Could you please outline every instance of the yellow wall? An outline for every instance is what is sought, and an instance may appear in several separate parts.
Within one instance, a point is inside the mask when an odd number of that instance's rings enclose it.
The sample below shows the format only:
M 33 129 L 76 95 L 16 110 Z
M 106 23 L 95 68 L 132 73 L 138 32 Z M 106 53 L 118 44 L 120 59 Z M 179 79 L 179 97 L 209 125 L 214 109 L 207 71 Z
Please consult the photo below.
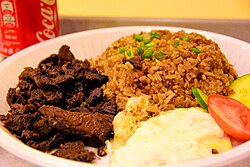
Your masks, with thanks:
M 72 16 L 95 17 L 118 17 L 157 18 L 189 18 L 193 19 L 197 18 L 204 19 L 250 19 L 250 0 L 57 0 L 58 6 L 59 16 Z

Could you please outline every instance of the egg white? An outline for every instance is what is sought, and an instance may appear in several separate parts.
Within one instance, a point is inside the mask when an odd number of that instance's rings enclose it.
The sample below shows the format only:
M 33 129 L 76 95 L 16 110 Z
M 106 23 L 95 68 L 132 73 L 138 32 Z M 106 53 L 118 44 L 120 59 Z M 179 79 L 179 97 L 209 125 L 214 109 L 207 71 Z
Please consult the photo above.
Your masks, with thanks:
M 113 151 L 110 161 L 111 166 L 127 167 L 140 166 L 144 167 L 158 165 L 173 164 L 207 157 L 213 155 L 212 149 L 217 151 L 220 153 L 230 150 L 232 147 L 230 140 L 214 120 L 209 113 L 198 107 L 194 108 L 183 108 L 177 109 L 167 112 L 161 112 L 160 116 L 153 117 L 142 123 L 128 139 L 125 145 L 122 146 Z M 121 117 L 119 120 L 122 121 Z

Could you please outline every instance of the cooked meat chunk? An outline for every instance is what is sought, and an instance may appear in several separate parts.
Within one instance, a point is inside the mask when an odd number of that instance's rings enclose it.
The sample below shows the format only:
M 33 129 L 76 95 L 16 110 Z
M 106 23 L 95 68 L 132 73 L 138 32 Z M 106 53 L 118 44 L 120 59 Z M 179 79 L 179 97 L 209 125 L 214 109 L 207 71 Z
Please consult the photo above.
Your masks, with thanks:
M 61 142 L 59 141 L 65 138 L 61 135 L 62 134 L 56 133 L 52 135 L 45 139 L 41 140 L 28 140 L 26 144 L 33 148 L 43 151 L 49 151 L 55 147 L 58 147 L 58 142 Z
M 113 130 L 112 121 L 114 116 L 106 114 L 95 113 L 87 112 L 73 112 L 67 111 L 57 107 L 49 106 L 44 105 L 38 110 L 43 116 L 46 119 L 50 126 L 66 134 L 68 134 L 77 135 L 79 139 L 81 139 L 85 141 L 88 145 L 93 146 L 102 146 L 106 140 L 110 138 Z
M 23 130 L 21 134 L 21 138 L 27 140 L 34 139 L 38 139 L 40 136 L 40 134 L 36 132 L 29 130 Z
M 0 120 L 4 122 L 5 127 L 11 131 L 12 132 L 19 136 L 20 135 L 22 134 L 23 130 L 30 129 L 32 129 L 33 124 L 34 120 L 35 120 L 40 117 L 40 114 L 36 112 L 37 108 L 37 107 L 32 104 L 28 104 L 24 105 L 16 103 L 10 105 L 11 109 L 8 114 L 4 117 L 2 115 L 2 118 Z M 21 138 L 20 136 L 19 138 Z
M 72 97 L 68 99 L 67 100 L 68 104 L 69 104 L 67 108 L 68 109 L 70 109 L 74 107 L 80 106 L 84 100 L 84 94 L 81 92 L 76 93 L 78 94 L 73 94 L 73 97 Z
M 32 104 L 28 104 L 24 105 L 18 103 L 14 103 L 10 105 L 11 110 L 10 111 L 12 115 L 25 114 L 29 113 L 33 113 L 36 112 L 37 108 L 36 106 Z
M 51 64 L 55 66 L 58 65 L 58 55 L 56 54 L 51 54 L 50 56 L 44 59 L 38 64 L 38 68 L 42 69 L 46 69 L 46 64 L 51 63 L 53 63 Z
M 103 96 L 103 90 L 101 88 L 97 88 L 91 91 L 87 101 L 89 105 L 90 104 L 92 106 L 96 105 L 98 103 L 102 100 Z
M 25 103 L 25 99 L 22 95 L 17 93 L 17 89 L 15 88 L 9 88 L 7 96 L 7 101 L 10 106 L 12 103 Z
M 97 70 L 90 68 L 90 64 L 87 59 L 83 61 L 76 59 L 69 49 L 68 45 L 63 45 L 60 49 L 58 54 L 53 54 L 42 60 L 36 68 L 28 67 L 24 68 L 23 72 L 19 76 L 19 81 L 16 87 L 8 89 L 7 99 L 10 109 L 6 115 L 0 115 L 0 119 L 4 124 L 5 127 L 24 143 L 36 149 L 43 151 L 50 151 L 58 148 L 62 143 L 66 143 L 54 155 L 80 161 L 90 162 L 95 158 L 95 153 L 85 150 L 83 143 L 88 146 L 100 147 L 104 145 L 106 140 L 113 137 L 113 130 L 112 123 L 114 116 L 117 112 L 117 107 L 115 101 L 104 96 L 100 87 L 108 81 L 108 77 L 98 73 Z M 68 149 L 68 145 L 75 146 Z
M 68 159 L 79 161 L 88 162 L 92 162 L 95 158 L 95 153 L 91 151 L 86 150 L 83 142 L 81 141 L 77 141 L 73 142 L 68 142 L 60 145 L 60 148 L 53 153 L 53 155 L 60 157 L 62 157 Z
M 108 81 L 108 77 L 106 76 L 105 76 L 98 74 L 96 70 L 86 70 L 85 72 L 85 76 L 86 80 L 87 80 L 94 85 L 91 86 L 90 84 L 91 87 L 98 87 L 102 85 L 102 84 L 107 82 Z
M 142 68 L 141 60 L 142 61 L 143 60 L 141 56 L 136 56 L 132 58 L 127 60 L 127 59 L 124 58 L 123 61 L 124 64 L 127 62 L 131 63 L 134 67 L 136 69 L 141 70 Z
M 49 126 L 48 121 L 47 123 L 46 119 L 42 118 L 38 120 L 37 119 L 33 126 L 34 130 L 37 132 L 39 132 L 39 134 L 46 135 L 50 134 L 50 133 L 53 129 L 53 128 Z
M 96 105 L 92 107 L 93 106 L 89 106 L 89 110 L 93 112 L 99 112 L 97 113 L 107 114 L 116 115 L 118 112 L 117 106 L 115 100 L 115 98 L 110 98 L 112 99 L 105 99 L 101 101 L 101 102 Z
M 10 131 L 19 135 L 21 134 L 23 130 L 28 129 L 32 126 L 32 122 L 34 118 L 37 115 L 35 114 L 27 113 L 29 114 L 18 114 L 14 115 L 10 114 L 7 115 L 7 120 L 4 121 L 4 124 L 6 128 L 10 130 Z
M 59 49 L 58 58 L 58 62 L 59 66 L 60 66 L 66 63 L 71 62 L 75 59 L 75 58 L 71 51 L 70 52 L 70 47 L 66 45 L 64 45 Z

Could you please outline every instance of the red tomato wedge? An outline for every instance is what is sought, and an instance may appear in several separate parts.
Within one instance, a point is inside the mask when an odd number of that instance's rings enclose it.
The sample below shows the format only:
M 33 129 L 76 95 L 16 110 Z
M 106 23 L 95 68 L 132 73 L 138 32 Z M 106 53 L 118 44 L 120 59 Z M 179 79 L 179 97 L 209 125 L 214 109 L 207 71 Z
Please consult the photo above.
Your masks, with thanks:
M 220 127 L 228 134 L 237 139 L 244 140 L 249 140 L 250 138 L 250 109 L 240 102 L 231 98 L 220 95 L 214 94 L 212 94 L 208 96 L 208 110 L 211 115 L 215 120 Z

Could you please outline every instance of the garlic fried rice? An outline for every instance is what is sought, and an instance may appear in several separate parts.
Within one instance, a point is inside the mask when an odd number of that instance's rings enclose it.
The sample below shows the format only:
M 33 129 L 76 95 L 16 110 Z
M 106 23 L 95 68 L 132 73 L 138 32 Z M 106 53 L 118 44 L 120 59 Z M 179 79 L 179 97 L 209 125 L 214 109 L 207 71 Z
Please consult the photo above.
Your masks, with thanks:
M 149 98 L 150 104 L 157 105 L 160 110 L 168 110 L 180 107 L 190 107 L 199 105 L 196 101 L 191 91 L 192 87 L 197 87 L 209 95 L 213 93 L 224 95 L 228 95 L 230 91 L 229 86 L 232 81 L 236 79 L 237 74 L 233 67 L 228 61 L 223 53 L 215 42 L 197 33 L 188 33 L 184 31 L 175 32 L 173 33 L 167 30 L 153 30 L 149 32 L 142 32 L 138 34 L 132 34 L 129 36 L 125 36 L 112 43 L 97 59 L 91 61 L 92 66 L 96 68 L 101 73 L 106 75 L 110 78 L 108 82 L 104 87 L 104 93 L 107 95 L 116 95 L 116 99 L 119 109 L 124 109 L 125 104 L 130 97 L 145 95 Z

